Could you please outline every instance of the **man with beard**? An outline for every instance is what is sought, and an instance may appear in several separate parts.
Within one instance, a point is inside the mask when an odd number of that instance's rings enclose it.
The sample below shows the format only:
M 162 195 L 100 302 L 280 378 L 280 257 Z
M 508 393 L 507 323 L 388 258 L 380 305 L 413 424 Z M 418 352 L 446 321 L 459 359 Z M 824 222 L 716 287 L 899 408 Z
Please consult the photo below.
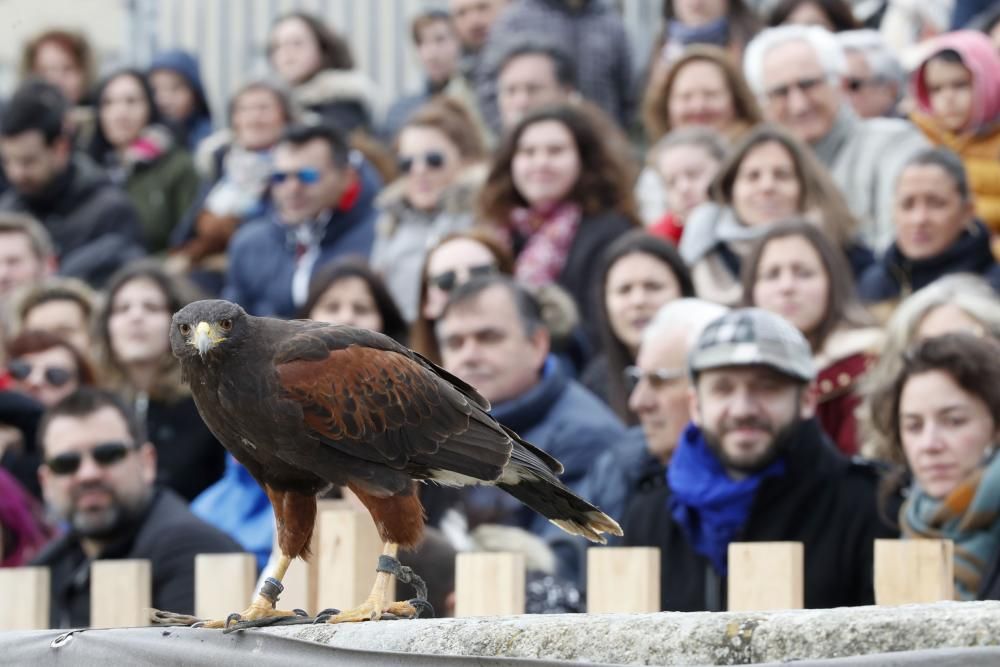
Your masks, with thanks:
M 876 502 L 877 475 L 871 467 L 844 459 L 822 432 L 815 419 L 814 367 L 808 343 L 793 326 L 776 315 L 754 308 L 729 312 L 707 326 L 688 357 L 690 411 L 692 420 L 680 437 L 666 474 L 666 485 L 646 491 L 632 502 L 624 522 L 625 544 L 655 546 L 661 549 L 661 609 L 680 611 L 726 610 L 727 551 L 730 542 L 794 541 L 803 543 L 805 607 L 817 609 L 873 603 L 873 540 L 894 535 L 879 519 Z
M 194 556 L 199 553 L 227 553 L 244 551 L 234 540 L 192 515 L 181 498 L 171 490 L 155 487 L 156 457 L 154 446 L 143 438 L 140 427 L 119 397 L 105 391 L 85 387 L 60 401 L 44 415 L 37 431 L 44 459 L 38 473 L 47 507 L 68 525 L 68 531 L 48 545 L 32 564 L 51 567 L 50 628 L 88 627 L 90 614 L 90 563 L 97 559 L 149 559 L 152 567 L 152 604 L 154 608 L 178 610 L 191 615 L 194 611 Z

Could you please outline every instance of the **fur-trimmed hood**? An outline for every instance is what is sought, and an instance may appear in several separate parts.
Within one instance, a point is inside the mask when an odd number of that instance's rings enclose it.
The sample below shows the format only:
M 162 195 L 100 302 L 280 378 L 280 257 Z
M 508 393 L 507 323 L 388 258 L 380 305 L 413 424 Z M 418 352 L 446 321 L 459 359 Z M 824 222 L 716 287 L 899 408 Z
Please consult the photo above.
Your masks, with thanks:
M 814 362 L 817 369 L 821 370 L 839 361 L 858 354 L 868 354 L 877 355 L 885 341 L 885 333 L 881 328 L 874 326 L 870 327 L 850 328 L 839 328 L 829 335 L 821 350 L 814 356 Z
M 360 70 L 339 70 L 327 69 L 317 73 L 307 81 L 295 86 L 292 91 L 293 101 L 301 107 L 308 109 L 335 102 L 355 102 L 361 105 L 372 118 L 382 118 L 383 112 L 379 90 L 375 82 Z

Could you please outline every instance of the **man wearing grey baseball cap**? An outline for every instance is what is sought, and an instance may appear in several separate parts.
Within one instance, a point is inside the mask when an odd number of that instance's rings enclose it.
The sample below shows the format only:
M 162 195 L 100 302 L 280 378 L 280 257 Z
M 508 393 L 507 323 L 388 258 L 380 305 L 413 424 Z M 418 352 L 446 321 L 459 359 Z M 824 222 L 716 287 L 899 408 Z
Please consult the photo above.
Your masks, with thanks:
M 777 315 L 756 308 L 733 310 L 707 325 L 688 357 L 690 411 L 692 419 L 681 436 L 661 485 L 634 498 L 624 518 L 625 544 L 661 548 L 661 609 L 683 611 L 726 610 L 727 549 L 731 542 L 794 541 L 804 544 L 804 594 L 806 608 L 824 608 L 873 603 L 873 543 L 876 538 L 897 536 L 879 517 L 876 500 L 878 476 L 873 467 L 843 458 L 819 427 L 815 413 L 814 369 L 809 345 L 795 327 Z

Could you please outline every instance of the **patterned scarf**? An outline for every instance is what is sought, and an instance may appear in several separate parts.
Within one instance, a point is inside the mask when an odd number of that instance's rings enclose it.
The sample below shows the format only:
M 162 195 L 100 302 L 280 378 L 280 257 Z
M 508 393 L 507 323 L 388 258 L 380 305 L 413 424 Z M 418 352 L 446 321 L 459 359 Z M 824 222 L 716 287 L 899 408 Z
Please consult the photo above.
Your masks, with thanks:
M 726 576 L 728 568 L 728 546 L 747 522 L 758 487 L 765 478 L 784 475 L 786 468 L 785 461 L 780 457 L 762 470 L 739 480 L 731 479 L 721 463 L 708 447 L 699 428 L 692 424 L 688 424 L 672 457 L 666 475 L 671 494 L 668 503 L 670 514 L 683 531 L 694 550 L 708 559 L 719 574 Z
M 956 596 L 964 601 L 976 599 L 982 579 L 1000 545 L 1000 456 L 994 456 L 978 469 L 942 500 L 930 498 L 914 482 L 909 497 L 900 510 L 900 524 L 905 538 L 949 539 L 954 542 Z
M 524 239 L 524 245 L 515 262 L 515 277 L 527 285 L 535 287 L 555 282 L 564 267 L 571 247 L 580 225 L 582 211 L 576 204 L 566 203 L 545 211 L 523 208 L 515 209 L 511 215 L 510 226 L 513 239 Z

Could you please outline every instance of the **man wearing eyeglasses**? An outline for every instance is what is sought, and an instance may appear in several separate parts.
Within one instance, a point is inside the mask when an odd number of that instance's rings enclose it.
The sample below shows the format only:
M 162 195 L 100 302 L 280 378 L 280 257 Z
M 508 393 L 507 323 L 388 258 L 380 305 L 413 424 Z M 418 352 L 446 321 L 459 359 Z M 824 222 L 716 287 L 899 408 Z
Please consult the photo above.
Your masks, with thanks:
M 50 627 L 88 627 L 90 608 L 90 562 L 99 559 L 149 559 L 152 565 L 153 606 L 162 609 L 180 609 L 193 614 L 194 556 L 199 553 L 224 553 L 244 551 L 234 540 L 192 515 L 183 500 L 169 489 L 155 487 L 156 455 L 152 444 L 146 441 L 124 403 L 112 393 L 85 387 L 54 405 L 43 417 L 37 432 L 44 459 L 38 473 L 47 507 L 66 523 L 67 531 L 48 545 L 33 563 L 51 568 Z
M 691 420 L 682 433 L 665 474 L 665 484 L 639 494 L 630 505 L 624 520 L 624 541 L 629 546 L 657 546 L 661 552 L 661 609 L 680 611 L 725 611 L 729 545 L 733 542 L 793 541 L 804 545 L 804 602 L 807 609 L 872 604 L 874 538 L 897 536 L 879 518 L 876 500 L 878 477 L 873 468 L 845 459 L 824 435 L 815 419 L 815 374 L 810 347 L 798 330 L 780 316 L 758 309 L 734 310 L 706 325 L 686 361 L 690 380 L 688 397 Z
M 826 166 L 854 214 L 861 222 L 861 239 L 879 253 L 887 248 L 893 239 L 893 189 L 903 166 L 913 154 L 927 146 L 927 141 L 918 129 L 905 120 L 885 118 L 861 119 L 852 108 L 848 94 L 848 70 L 843 48 L 830 32 L 818 26 L 786 25 L 761 31 L 747 46 L 743 62 L 746 79 L 760 100 L 766 119 L 783 127 L 812 147 L 817 158 Z
M 290 127 L 275 149 L 271 185 L 275 212 L 265 218 L 248 222 L 237 231 L 231 242 L 224 298 L 238 303 L 251 314 L 261 316 L 291 317 L 305 303 L 311 278 L 316 269 L 338 257 L 356 255 L 368 259 L 374 242 L 376 213 L 373 205 L 380 184 L 366 164 L 353 164 L 347 140 L 335 129 L 322 125 Z

